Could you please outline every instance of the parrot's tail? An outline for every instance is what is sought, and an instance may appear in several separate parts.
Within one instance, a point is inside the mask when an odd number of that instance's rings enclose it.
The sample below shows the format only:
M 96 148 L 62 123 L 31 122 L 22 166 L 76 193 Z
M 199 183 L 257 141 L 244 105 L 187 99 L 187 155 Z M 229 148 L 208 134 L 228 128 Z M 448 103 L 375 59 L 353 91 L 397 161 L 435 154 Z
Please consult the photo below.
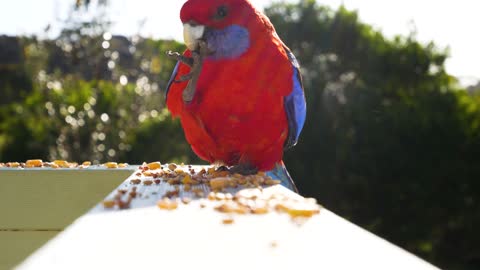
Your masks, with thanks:
M 298 193 L 298 190 L 295 185 L 292 179 L 287 170 L 283 161 L 281 161 L 276 163 L 274 168 L 272 170 L 268 171 L 267 170 L 267 175 L 271 177 L 275 180 L 279 180 L 281 181 L 281 185 L 297 193 Z

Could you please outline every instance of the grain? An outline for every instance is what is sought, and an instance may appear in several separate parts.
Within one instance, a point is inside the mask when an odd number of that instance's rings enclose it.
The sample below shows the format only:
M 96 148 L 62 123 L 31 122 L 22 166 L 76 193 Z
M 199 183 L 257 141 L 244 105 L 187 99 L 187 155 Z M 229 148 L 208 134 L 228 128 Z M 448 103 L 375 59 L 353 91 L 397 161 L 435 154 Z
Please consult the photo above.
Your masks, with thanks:
M 157 202 L 157 206 L 161 209 L 166 210 L 172 210 L 177 209 L 178 205 L 178 204 L 175 200 L 171 200 L 168 198 L 163 198 Z

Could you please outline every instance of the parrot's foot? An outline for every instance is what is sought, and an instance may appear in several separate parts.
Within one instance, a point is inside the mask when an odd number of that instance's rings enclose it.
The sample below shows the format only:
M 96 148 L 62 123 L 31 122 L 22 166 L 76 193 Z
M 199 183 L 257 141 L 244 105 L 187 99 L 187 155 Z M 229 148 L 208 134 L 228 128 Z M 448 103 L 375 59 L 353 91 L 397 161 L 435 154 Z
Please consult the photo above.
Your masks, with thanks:
M 225 171 L 229 171 L 229 168 L 227 166 L 223 165 L 222 165 L 216 168 L 217 173 L 218 172 Z
M 237 164 L 239 165 L 235 165 L 229 168 L 229 171 L 232 173 L 236 173 L 244 175 L 253 175 L 258 173 L 258 169 L 255 167 L 249 164 Z
M 179 61 L 191 67 L 193 66 L 194 62 L 193 58 L 182 55 L 181 54 L 177 52 L 167 51 L 166 53 L 167 57 L 168 57 L 175 60 Z
M 201 39 L 198 44 L 198 48 L 194 51 L 192 51 L 192 56 L 190 57 L 184 56 L 177 52 L 167 51 L 167 56 L 183 63 L 191 67 L 190 73 L 185 75 L 181 76 L 179 80 L 175 80 L 176 83 L 187 81 L 189 82 L 182 93 L 183 102 L 187 104 L 192 101 L 195 95 L 197 82 L 200 75 L 204 57 L 210 53 L 207 42 Z

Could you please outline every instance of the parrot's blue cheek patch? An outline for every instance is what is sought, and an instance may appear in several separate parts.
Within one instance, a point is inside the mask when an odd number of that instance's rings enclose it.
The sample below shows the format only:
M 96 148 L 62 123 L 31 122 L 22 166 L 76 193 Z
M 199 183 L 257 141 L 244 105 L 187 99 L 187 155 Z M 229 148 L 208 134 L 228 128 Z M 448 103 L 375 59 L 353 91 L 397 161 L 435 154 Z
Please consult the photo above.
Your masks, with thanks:
M 245 53 L 249 49 L 250 45 L 250 38 L 249 31 L 245 28 L 238 25 L 231 25 L 223 29 L 206 31 L 205 36 L 208 46 L 214 53 L 208 57 L 213 60 L 229 59 L 233 59 L 238 57 Z

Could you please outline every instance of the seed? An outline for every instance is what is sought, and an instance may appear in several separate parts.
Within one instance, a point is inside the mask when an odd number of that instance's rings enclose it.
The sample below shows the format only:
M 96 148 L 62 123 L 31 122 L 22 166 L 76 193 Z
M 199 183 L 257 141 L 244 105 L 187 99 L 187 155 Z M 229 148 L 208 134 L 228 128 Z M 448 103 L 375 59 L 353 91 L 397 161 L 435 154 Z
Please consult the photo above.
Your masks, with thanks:
M 118 168 L 118 166 L 117 162 L 108 162 L 103 165 L 106 166 L 108 168 Z
M 149 168 L 147 169 L 154 170 L 161 168 L 161 163 L 157 161 L 158 162 L 154 162 L 148 163 L 146 166 Z
M 178 207 L 178 203 L 174 200 L 170 200 L 169 198 L 163 198 L 157 202 L 157 206 L 161 209 L 168 210 L 173 210 L 177 208 Z
M 168 182 L 168 184 L 172 185 L 176 185 L 180 184 L 180 180 L 177 178 L 172 178 L 174 179 L 170 179 L 166 182 Z
M 268 213 L 268 209 L 265 205 L 264 207 L 256 207 L 252 208 L 252 213 L 257 214 L 264 214 Z
M 113 200 L 106 200 L 102 202 L 102 203 L 105 209 L 106 208 L 113 208 L 115 205 L 115 201 Z
M 43 163 L 44 162 L 40 159 L 36 159 L 32 160 L 27 160 L 26 163 L 26 165 L 24 166 L 29 167 L 41 167 Z
M 20 163 L 16 162 L 9 162 L 5 165 L 8 167 L 15 167 L 13 168 L 18 167 L 20 166 Z
M 133 179 L 129 182 L 132 184 L 136 185 L 142 182 L 141 181 L 140 179 Z
M 215 200 L 216 199 L 216 195 L 215 192 L 211 192 L 209 193 L 207 198 L 210 200 Z
M 217 177 L 219 178 L 214 178 L 210 180 L 210 187 L 214 190 L 220 190 L 225 188 L 229 186 L 230 180 L 230 178 L 224 177 Z
M 154 182 L 151 180 L 144 180 L 143 183 L 144 185 L 149 186 Z
M 186 175 L 187 174 L 183 169 L 179 168 L 175 169 L 174 172 L 178 175 Z
M 191 201 L 191 199 L 187 197 L 184 197 L 180 200 L 182 200 L 182 203 L 187 204 L 189 204 Z
M 82 166 L 90 166 L 91 164 L 91 162 L 89 161 L 84 161 L 82 164 Z
M 230 193 L 226 193 L 225 196 L 225 200 L 232 200 L 233 199 L 233 195 Z
M 188 174 L 187 173 L 183 179 L 182 178 L 182 183 L 185 184 L 191 184 L 192 182 L 192 177 Z
M 225 200 L 225 198 L 226 198 L 224 193 L 218 192 L 216 193 L 215 194 L 215 200 Z
M 165 197 L 171 198 L 177 196 L 178 196 L 179 192 L 179 190 L 170 190 L 172 191 L 167 191 L 164 196 Z
M 249 211 L 250 210 L 246 207 L 242 205 L 238 204 L 234 211 L 235 213 L 240 214 L 247 214 Z
M 130 206 L 130 204 L 132 197 L 130 197 L 126 200 L 128 201 L 117 200 L 116 202 L 119 208 L 122 209 L 129 208 Z
M 119 168 L 124 168 L 128 166 L 128 163 L 121 163 L 119 164 L 118 165 Z
M 174 171 L 177 167 L 177 165 L 173 163 L 170 163 L 168 166 L 168 168 L 172 171 Z
M 287 208 L 287 213 L 292 217 L 310 217 L 314 215 L 314 214 L 318 214 L 320 209 L 319 208 L 317 205 L 304 205 L 300 203 L 301 204 L 296 205 L 292 207 Z
M 227 217 L 223 219 L 222 222 L 222 223 L 227 225 L 232 224 L 233 224 L 234 220 L 232 217 Z
M 53 163 L 54 164 L 58 166 L 58 167 L 65 168 L 69 168 L 70 166 L 70 165 L 67 161 L 63 160 L 54 160 Z
M 153 176 L 153 173 L 149 171 L 145 171 L 144 170 L 143 175 L 149 177 Z
M 278 180 L 267 179 L 264 181 L 265 185 L 271 185 L 269 186 L 273 185 L 277 185 L 281 183 L 281 182 L 282 181 Z
M 227 213 L 235 212 L 236 208 L 237 210 L 237 205 L 235 203 L 231 202 L 226 202 L 214 208 L 216 210 L 220 212 Z
M 159 184 L 160 183 L 160 179 L 156 179 L 154 180 L 155 184 Z
M 191 191 L 196 195 L 194 196 L 200 197 L 204 197 L 205 194 L 204 194 L 203 190 L 199 189 L 200 188 L 196 188 Z

